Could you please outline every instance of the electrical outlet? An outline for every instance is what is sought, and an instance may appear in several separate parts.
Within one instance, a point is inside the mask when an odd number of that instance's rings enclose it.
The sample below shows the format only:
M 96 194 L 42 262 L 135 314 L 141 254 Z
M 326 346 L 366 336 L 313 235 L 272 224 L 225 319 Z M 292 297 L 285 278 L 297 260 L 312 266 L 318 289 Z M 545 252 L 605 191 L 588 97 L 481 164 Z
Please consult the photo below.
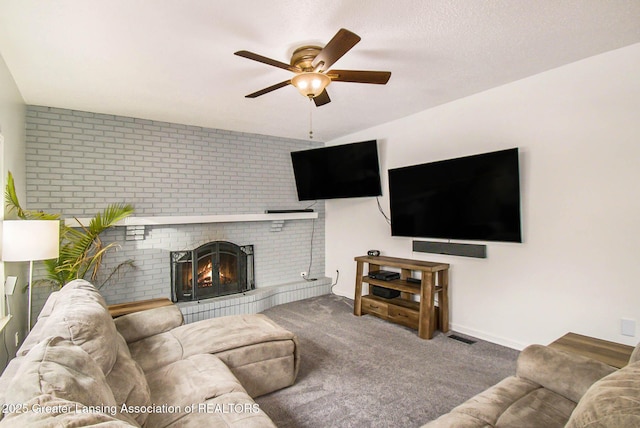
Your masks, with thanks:
M 301 272 L 300 271 L 300 275 L 302 278 L 306 278 L 307 276 L 307 272 L 305 271 Z
M 18 346 L 20 341 L 19 332 L 15 332 L 15 344 L 16 348 Z
M 621 319 L 621 333 L 622 335 L 634 337 L 635 336 L 636 324 L 635 320 L 629 319 Z

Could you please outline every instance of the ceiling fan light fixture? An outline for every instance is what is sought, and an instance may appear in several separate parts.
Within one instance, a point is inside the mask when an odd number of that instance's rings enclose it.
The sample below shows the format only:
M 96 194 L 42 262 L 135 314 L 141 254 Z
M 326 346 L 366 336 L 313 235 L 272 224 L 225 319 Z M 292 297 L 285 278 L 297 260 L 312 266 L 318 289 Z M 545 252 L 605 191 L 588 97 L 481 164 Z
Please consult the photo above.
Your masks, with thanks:
M 291 84 L 295 86 L 302 95 L 306 97 L 313 98 L 321 94 L 329 84 L 331 80 L 327 75 L 315 72 L 304 72 L 299 74 L 298 74 L 291 79 Z
M 255 98 L 266 94 L 289 85 L 294 85 L 302 95 L 312 100 L 317 108 L 332 102 L 325 88 L 333 81 L 385 85 L 392 74 L 387 71 L 336 70 L 330 67 L 357 44 L 362 39 L 357 35 L 342 27 L 324 47 L 308 45 L 297 48 L 293 53 L 289 64 L 251 52 L 242 50 L 235 52 L 235 55 L 275 67 L 287 70 L 294 73 L 294 77 L 245 96 L 247 98 Z

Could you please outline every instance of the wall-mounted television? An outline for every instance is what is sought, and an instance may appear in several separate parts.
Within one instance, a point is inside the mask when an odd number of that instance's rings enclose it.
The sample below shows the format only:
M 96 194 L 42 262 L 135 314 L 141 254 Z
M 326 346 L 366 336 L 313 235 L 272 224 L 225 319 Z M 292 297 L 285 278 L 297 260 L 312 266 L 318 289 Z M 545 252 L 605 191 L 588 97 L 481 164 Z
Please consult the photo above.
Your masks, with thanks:
M 508 242 L 522 242 L 521 231 L 521 221 L 518 148 L 498 151 L 388 170 L 392 236 L 398 236 Z
M 377 147 L 377 142 L 374 140 L 362 142 L 291 152 L 291 156 L 298 197 L 299 201 L 374 196 L 382 195 L 380 180 L 380 174 Z

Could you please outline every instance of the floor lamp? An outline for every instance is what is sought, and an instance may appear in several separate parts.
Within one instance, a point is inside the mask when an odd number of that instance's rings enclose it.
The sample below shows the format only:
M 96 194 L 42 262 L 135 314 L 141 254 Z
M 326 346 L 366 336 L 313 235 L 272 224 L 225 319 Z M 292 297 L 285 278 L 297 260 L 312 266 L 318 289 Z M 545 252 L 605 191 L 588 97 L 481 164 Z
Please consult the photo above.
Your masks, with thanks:
M 44 260 L 57 258 L 59 254 L 59 240 L 60 224 L 59 220 L 3 220 L 2 241 L 2 262 L 22 262 L 29 261 L 28 304 L 28 329 L 30 332 L 31 326 L 33 261 Z

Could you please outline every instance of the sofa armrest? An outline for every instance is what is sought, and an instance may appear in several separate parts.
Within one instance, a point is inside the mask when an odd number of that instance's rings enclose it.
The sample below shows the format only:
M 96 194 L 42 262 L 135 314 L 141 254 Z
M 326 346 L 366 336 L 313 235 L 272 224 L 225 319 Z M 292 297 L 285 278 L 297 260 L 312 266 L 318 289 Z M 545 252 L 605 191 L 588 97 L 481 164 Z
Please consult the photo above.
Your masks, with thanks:
M 128 314 L 119 317 L 114 320 L 116 327 L 119 332 L 125 339 L 127 343 L 130 343 L 171 330 L 182 325 L 184 322 L 183 316 L 179 308 L 175 305 L 170 305 Z
M 520 377 L 528 379 L 577 403 L 592 384 L 603 377 L 615 371 L 616 369 L 601 362 L 579 355 L 566 352 L 541 345 L 531 345 L 523 350 L 518 358 L 516 373 Z

